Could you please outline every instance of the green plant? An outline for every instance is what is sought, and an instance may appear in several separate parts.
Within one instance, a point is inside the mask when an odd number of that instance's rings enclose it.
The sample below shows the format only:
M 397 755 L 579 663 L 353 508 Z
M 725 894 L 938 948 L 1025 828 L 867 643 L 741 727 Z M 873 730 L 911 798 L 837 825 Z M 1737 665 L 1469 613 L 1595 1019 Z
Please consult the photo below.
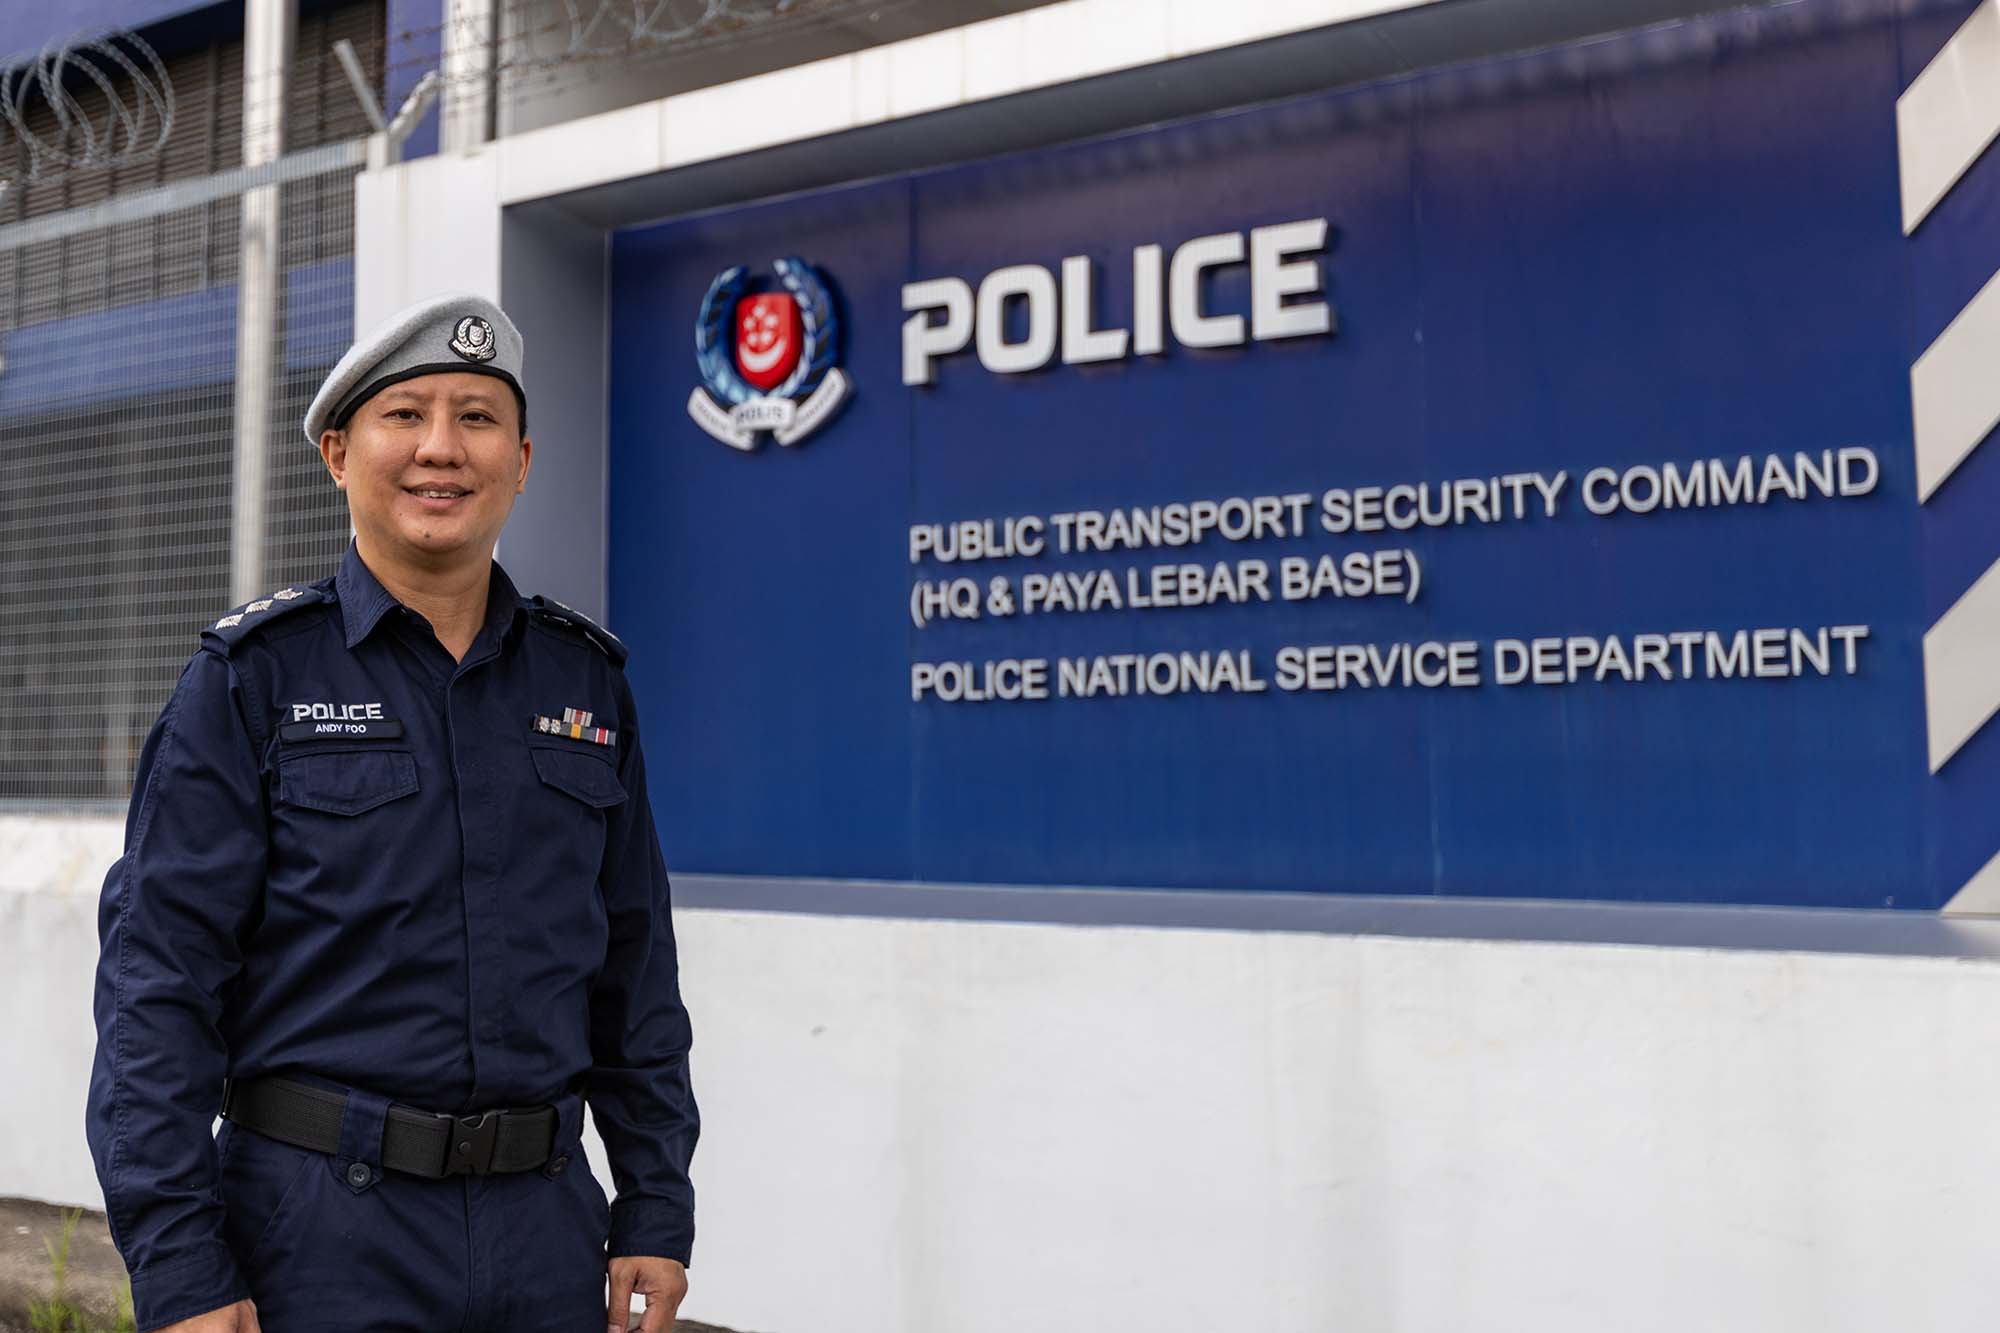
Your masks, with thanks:
M 59 1241 L 44 1240 L 52 1275 L 52 1291 L 48 1298 L 31 1302 L 28 1311 L 30 1333 L 133 1333 L 135 1325 L 128 1281 L 120 1293 L 116 1317 L 108 1330 L 101 1329 L 89 1312 L 71 1300 L 66 1292 L 71 1247 L 75 1230 L 82 1217 L 81 1208 L 65 1211 Z

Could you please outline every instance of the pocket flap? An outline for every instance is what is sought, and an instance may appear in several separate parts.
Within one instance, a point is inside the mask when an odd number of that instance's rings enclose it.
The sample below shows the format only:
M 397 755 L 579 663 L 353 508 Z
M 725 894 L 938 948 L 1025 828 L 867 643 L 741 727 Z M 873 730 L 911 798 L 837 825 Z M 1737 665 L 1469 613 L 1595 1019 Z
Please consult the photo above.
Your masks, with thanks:
M 550 747 L 534 747 L 531 751 L 536 769 L 543 782 L 593 807 L 607 807 L 625 801 L 627 793 L 612 767 L 592 754 Z
M 280 758 L 277 799 L 288 804 L 340 815 L 354 815 L 416 791 L 419 782 L 412 752 L 371 749 L 291 755 Z

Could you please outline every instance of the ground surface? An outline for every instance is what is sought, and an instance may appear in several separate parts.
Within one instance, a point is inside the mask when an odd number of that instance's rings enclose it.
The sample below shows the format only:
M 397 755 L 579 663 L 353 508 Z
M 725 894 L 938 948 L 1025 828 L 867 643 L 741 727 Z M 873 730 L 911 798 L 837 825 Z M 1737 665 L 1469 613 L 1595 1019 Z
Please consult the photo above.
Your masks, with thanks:
M 0 1333 L 25 1333 L 28 1302 L 48 1296 L 52 1287 L 50 1264 L 43 1240 L 53 1245 L 60 1242 L 63 1210 L 50 1204 L 0 1197 Z M 103 1213 L 86 1210 L 72 1237 L 67 1288 L 73 1300 L 95 1313 L 101 1327 L 110 1328 L 125 1281 L 123 1262 L 112 1244 Z M 731 1333 L 716 1326 L 680 1321 L 675 1333 Z
M 51 1267 L 44 1242 L 53 1245 L 60 1242 L 63 1210 L 52 1205 L 25 1200 L 0 1198 L 0 1330 L 27 1329 L 26 1312 L 30 1300 L 47 1297 L 52 1291 Z M 73 1300 L 98 1314 L 99 1322 L 109 1328 L 126 1277 L 123 1264 L 111 1241 L 102 1213 L 85 1212 L 74 1234 L 70 1247 L 68 1289 Z

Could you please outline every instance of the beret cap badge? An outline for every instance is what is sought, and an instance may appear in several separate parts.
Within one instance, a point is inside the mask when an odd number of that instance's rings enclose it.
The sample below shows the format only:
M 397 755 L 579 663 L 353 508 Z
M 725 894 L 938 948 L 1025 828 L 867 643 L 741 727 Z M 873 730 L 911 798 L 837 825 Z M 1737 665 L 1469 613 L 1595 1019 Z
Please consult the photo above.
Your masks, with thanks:
M 468 361 L 483 362 L 492 360 L 496 353 L 496 343 L 492 326 L 483 318 L 476 316 L 467 316 L 459 320 L 449 346 L 457 354 Z
M 315 448 L 326 430 L 344 429 L 362 403 L 387 387 L 427 375 L 463 373 L 487 375 L 507 383 L 525 413 L 526 399 L 521 387 L 524 347 L 520 332 L 506 312 L 490 300 L 470 292 L 456 291 L 425 298 L 394 313 L 361 333 L 321 383 L 301 424 Z

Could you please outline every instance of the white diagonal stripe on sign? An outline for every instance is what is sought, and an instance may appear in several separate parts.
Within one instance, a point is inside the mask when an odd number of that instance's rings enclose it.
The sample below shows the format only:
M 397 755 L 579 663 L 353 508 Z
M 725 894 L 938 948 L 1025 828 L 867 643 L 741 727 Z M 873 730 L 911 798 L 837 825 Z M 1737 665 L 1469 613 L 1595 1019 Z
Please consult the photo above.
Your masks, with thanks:
M 1925 502 L 2000 422 L 2000 275 L 1998 271 L 1915 363 L 1910 374 L 1919 500 Z
M 1904 234 L 1912 232 L 2000 132 L 2000 0 L 1985 0 L 1897 100 L 1897 117 Z
M 1942 909 L 1944 915 L 1961 916 L 2000 916 L 2000 853 L 1996 853 L 1994 857 L 1963 886 Z
M 1928 725 L 1930 771 L 1934 774 L 2000 709 L 2000 561 L 1996 561 L 1924 636 L 1924 670 Z

